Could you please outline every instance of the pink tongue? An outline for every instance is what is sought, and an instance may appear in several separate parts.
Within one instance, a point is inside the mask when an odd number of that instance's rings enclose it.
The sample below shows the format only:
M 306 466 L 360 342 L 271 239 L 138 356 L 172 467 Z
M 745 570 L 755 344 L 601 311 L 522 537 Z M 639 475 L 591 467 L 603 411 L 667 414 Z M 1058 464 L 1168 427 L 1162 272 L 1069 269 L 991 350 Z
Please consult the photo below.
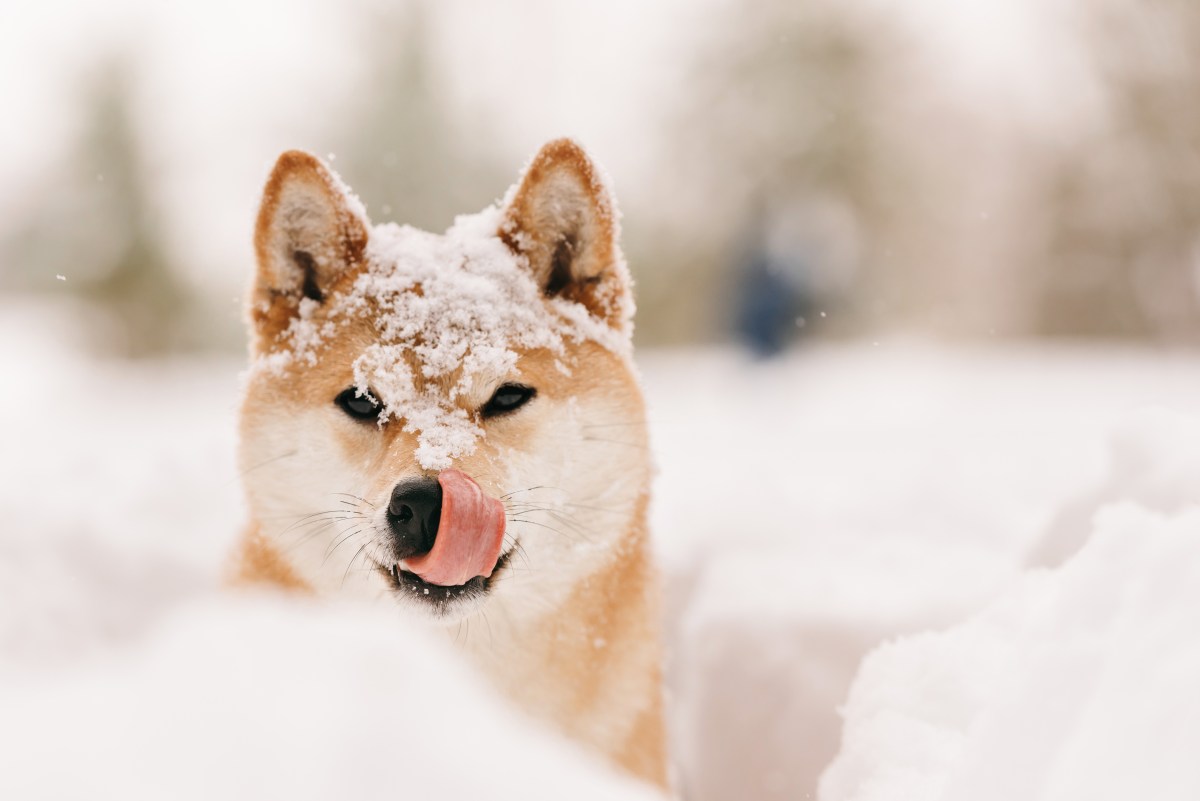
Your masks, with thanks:
M 433 549 L 426 554 L 405 560 L 409 569 L 427 582 L 444 586 L 460 585 L 477 576 L 490 576 L 499 558 L 505 527 L 504 507 L 501 501 L 486 496 L 473 479 L 459 470 L 444 470 L 439 475 L 438 480 L 442 490 L 442 502 L 438 528 Z

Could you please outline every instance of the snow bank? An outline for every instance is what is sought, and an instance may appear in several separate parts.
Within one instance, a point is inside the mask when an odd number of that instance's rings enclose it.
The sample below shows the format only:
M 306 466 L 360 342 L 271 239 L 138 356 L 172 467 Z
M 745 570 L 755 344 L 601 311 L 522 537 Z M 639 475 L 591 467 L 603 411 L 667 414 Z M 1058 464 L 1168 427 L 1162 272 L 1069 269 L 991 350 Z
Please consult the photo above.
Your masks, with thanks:
M 1057 566 L 1081 548 L 1091 531 L 1096 514 L 1108 505 L 1120 502 L 1135 502 L 1145 508 L 1167 514 L 1173 514 L 1197 502 L 1200 497 L 1200 420 L 1163 407 L 1154 407 L 1135 411 L 1115 425 L 1110 435 L 1105 476 L 1093 487 L 1063 506 L 1050 523 L 1041 539 L 1031 551 L 1028 560 L 1029 566 Z
M 954 624 L 982 609 L 1018 578 L 1043 532 L 1061 525 L 1068 500 L 1082 497 L 1089 506 L 1068 527 L 1076 550 L 1089 532 L 1096 505 L 1126 496 L 1168 513 L 1200 494 L 1197 425 L 1165 411 L 1143 411 L 1164 403 L 1200 409 L 1200 375 L 1193 356 L 1114 350 L 942 350 L 893 341 L 876 347 L 818 348 L 757 366 L 718 351 L 644 355 L 655 449 L 664 462 L 656 488 L 654 528 L 668 571 L 673 740 L 689 801 L 815 798 L 819 775 L 838 752 L 842 721 L 838 713 L 864 654 L 890 638 Z
M 673 741 L 689 801 L 815 798 L 819 775 L 838 752 L 842 721 L 838 714 L 863 656 L 887 638 L 950 625 L 981 609 L 1020 575 L 1027 553 L 1069 499 L 1104 481 L 1113 459 L 1104 447 L 1111 430 L 1133 428 L 1125 449 L 1152 448 L 1151 441 L 1171 441 L 1170 430 L 1148 438 L 1137 423 L 1122 423 L 1132 410 L 1169 401 L 1200 408 L 1200 372 L 1185 357 L 1114 350 L 955 350 L 894 341 L 874 347 L 819 347 L 758 365 L 719 350 L 640 355 L 649 394 L 653 442 L 663 466 L 655 488 L 653 529 L 668 572 Z M 1164 468 L 1168 453 L 1155 453 L 1140 460 Z M 1130 486 L 1123 476 L 1114 497 Z
M 0 308 L 0 361 L 16 380 L 0 381 L 0 520 L 0 664 L 52 665 L 81 658 L 132 642 L 163 615 L 215 584 L 243 520 L 238 476 L 233 457 L 239 363 L 233 360 L 130 364 L 86 359 L 78 350 L 73 308 L 49 311 L 6 304 Z
M 960 799 L 964 801 L 1153 799 L 1188 801 L 1200 797 L 1200 683 L 1200 509 L 1169 516 L 1126 504 L 1102 512 L 1090 542 L 1059 571 L 1035 571 L 979 616 L 944 632 L 918 635 L 883 646 L 866 659 L 848 700 L 842 751 L 822 779 L 821 801 Z
M 831 541 L 820 547 L 779 544 L 742 553 L 732 552 L 703 558 L 685 599 L 675 599 L 680 609 L 671 662 L 671 682 L 676 709 L 672 734 L 689 801 L 728 799 L 792 799 L 805 789 L 814 790 L 818 775 L 835 755 L 841 727 L 836 705 L 845 696 L 860 659 L 880 641 L 892 635 L 947 624 L 982 605 L 1010 575 L 1008 565 L 971 546 L 943 546 L 939 551 L 901 539 L 868 544 Z
M 425 798 L 444 801 L 490 799 L 654 799 L 657 793 L 614 775 L 561 740 L 532 726 L 483 688 L 445 644 L 390 617 L 367 615 L 361 609 L 308 607 L 296 600 L 265 598 L 207 599 L 173 614 L 149 640 L 126 652 L 61 673 L 7 672 L 0 684 L 0 749 L 5 755 L 0 785 L 1 798 L 240 799 L 370 799 Z

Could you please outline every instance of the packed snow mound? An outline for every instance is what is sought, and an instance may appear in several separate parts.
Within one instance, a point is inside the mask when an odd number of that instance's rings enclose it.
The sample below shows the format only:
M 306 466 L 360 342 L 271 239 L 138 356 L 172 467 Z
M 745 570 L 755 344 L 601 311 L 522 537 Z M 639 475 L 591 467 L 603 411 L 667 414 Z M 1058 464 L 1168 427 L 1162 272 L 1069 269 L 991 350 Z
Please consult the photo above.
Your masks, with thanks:
M 821 781 L 821 801 L 1094 801 L 1140 799 L 1192 801 L 1200 796 L 1200 683 L 1200 511 L 1194 507 L 1171 517 L 1132 505 L 1116 505 L 1099 514 L 1096 533 L 1075 557 L 1057 571 L 1035 570 L 981 614 L 949 630 L 909 637 L 880 647 L 865 660 L 846 704 L 842 750 Z
M 948 625 L 981 608 L 1012 575 L 1011 568 L 988 551 L 965 544 L 928 545 L 901 538 L 875 541 L 829 539 L 823 543 L 783 544 L 700 556 L 686 587 L 680 586 L 686 574 L 677 569 L 669 586 L 678 617 L 673 623 L 671 690 L 675 708 L 671 730 L 674 752 L 684 769 L 685 792 L 689 801 L 720 801 L 742 798 L 763 801 L 785 801 L 814 790 L 820 773 L 836 755 L 842 722 L 837 712 L 862 657 L 886 637 Z
M 1107 473 L 1095 488 L 1081 495 L 1061 509 L 1031 552 L 1028 561 L 1031 566 L 1058 566 L 1078 550 L 1086 540 L 1098 511 L 1113 503 L 1134 502 L 1148 509 L 1171 514 L 1197 502 L 1200 497 L 1200 420 L 1162 407 L 1151 407 L 1132 413 L 1118 423 L 1109 438 Z
M 208 598 L 165 619 L 155 637 L 126 652 L 61 673 L 6 672 L 0 685 L 0 748 L 6 756 L 0 776 L 0 798 L 241 799 L 437 799 L 441 801 L 492 799 L 656 799 L 656 792 L 613 774 L 560 738 L 537 729 L 487 691 L 443 642 L 390 616 L 374 616 L 361 609 L 307 606 L 291 598 Z

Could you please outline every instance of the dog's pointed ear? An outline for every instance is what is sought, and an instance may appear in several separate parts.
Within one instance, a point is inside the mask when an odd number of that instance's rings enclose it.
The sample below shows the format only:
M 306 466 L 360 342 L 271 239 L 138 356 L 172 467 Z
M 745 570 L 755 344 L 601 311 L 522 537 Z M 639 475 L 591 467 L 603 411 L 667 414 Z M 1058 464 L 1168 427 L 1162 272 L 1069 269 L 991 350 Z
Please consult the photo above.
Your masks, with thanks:
M 361 264 L 368 236 L 369 224 L 362 206 L 335 174 L 313 155 L 300 151 L 287 151 L 278 159 L 266 184 L 256 224 L 255 239 L 257 270 L 251 297 L 251 316 L 260 346 L 267 348 L 299 312 L 303 299 L 322 304 L 338 279 Z
M 627 328 L 632 312 L 631 282 L 619 245 L 619 220 L 615 202 L 597 166 L 579 145 L 567 138 L 547 143 L 529 164 L 522 179 L 505 200 L 505 209 L 499 235 L 516 254 L 524 256 L 546 297 L 561 297 L 583 304 L 592 315 L 619 329 Z

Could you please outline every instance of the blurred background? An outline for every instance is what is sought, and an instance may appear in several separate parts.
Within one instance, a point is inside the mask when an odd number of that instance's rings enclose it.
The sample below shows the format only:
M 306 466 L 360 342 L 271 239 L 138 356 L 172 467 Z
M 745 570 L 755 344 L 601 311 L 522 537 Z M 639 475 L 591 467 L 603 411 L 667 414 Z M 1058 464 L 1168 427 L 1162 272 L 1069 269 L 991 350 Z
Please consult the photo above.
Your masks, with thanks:
M 607 0 L 595 3 L 338 0 L 158 2 L 147 0 L 9 0 L 0 7 L 0 482 L 0 691 L 22 699 L 50 665 L 86 672 L 96 656 L 182 628 L 177 609 L 210 597 L 242 519 L 233 437 L 245 351 L 241 296 L 253 269 L 251 234 L 263 182 L 280 151 L 300 147 L 324 157 L 362 198 L 372 218 L 438 230 L 500 198 L 538 146 L 559 135 L 578 137 L 610 174 L 624 215 L 623 244 L 637 284 L 637 340 L 658 470 L 651 514 L 667 586 L 672 738 L 681 786 L 688 801 L 811 798 L 842 740 L 840 710 L 862 657 L 888 638 L 950 625 L 984 607 L 1031 566 L 1056 566 L 1078 549 L 1103 503 L 1132 499 L 1170 511 L 1196 496 L 1195 431 L 1143 407 L 1200 413 L 1200 4 L 1190 0 Z M 334 781 L 376 776 L 310 750 Z M 274 665 L 270 638 L 236 645 Z M 12 668 L 33 669 L 34 679 L 11 681 Z
M 639 287 L 639 344 L 670 345 L 741 340 L 764 355 L 812 337 L 872 337 L 895 330 L 955 338 L 1095 338 L 1187 347 L 1200 340 L 1200 113 L 1200 9 L 1185 0 L 1163 0 L 1149 8 L 1132 0 L 759 2 L 616 0 L 588 5 L 526 0 L 501 4 L 306 0 L 286 4 L 252 0 L 184 6 L 125 0 L 96 4 L 58 1 L 5 5 L 0 91 L 8 122 L 0 133 L 0 288 L 9 303 L 72 304 L 93 353 L 133 357 L 242 348 L 239 297 L 251 267 L 250 232 L 262 180 L 280 150 L 301 146 L 325 157 L 361 195 L 375 221 L 396 220 L 435 230 L 499 197 L 541 142 L 561 134 L 579 137 L 612 174 L 625 216 L 625 247 Z

